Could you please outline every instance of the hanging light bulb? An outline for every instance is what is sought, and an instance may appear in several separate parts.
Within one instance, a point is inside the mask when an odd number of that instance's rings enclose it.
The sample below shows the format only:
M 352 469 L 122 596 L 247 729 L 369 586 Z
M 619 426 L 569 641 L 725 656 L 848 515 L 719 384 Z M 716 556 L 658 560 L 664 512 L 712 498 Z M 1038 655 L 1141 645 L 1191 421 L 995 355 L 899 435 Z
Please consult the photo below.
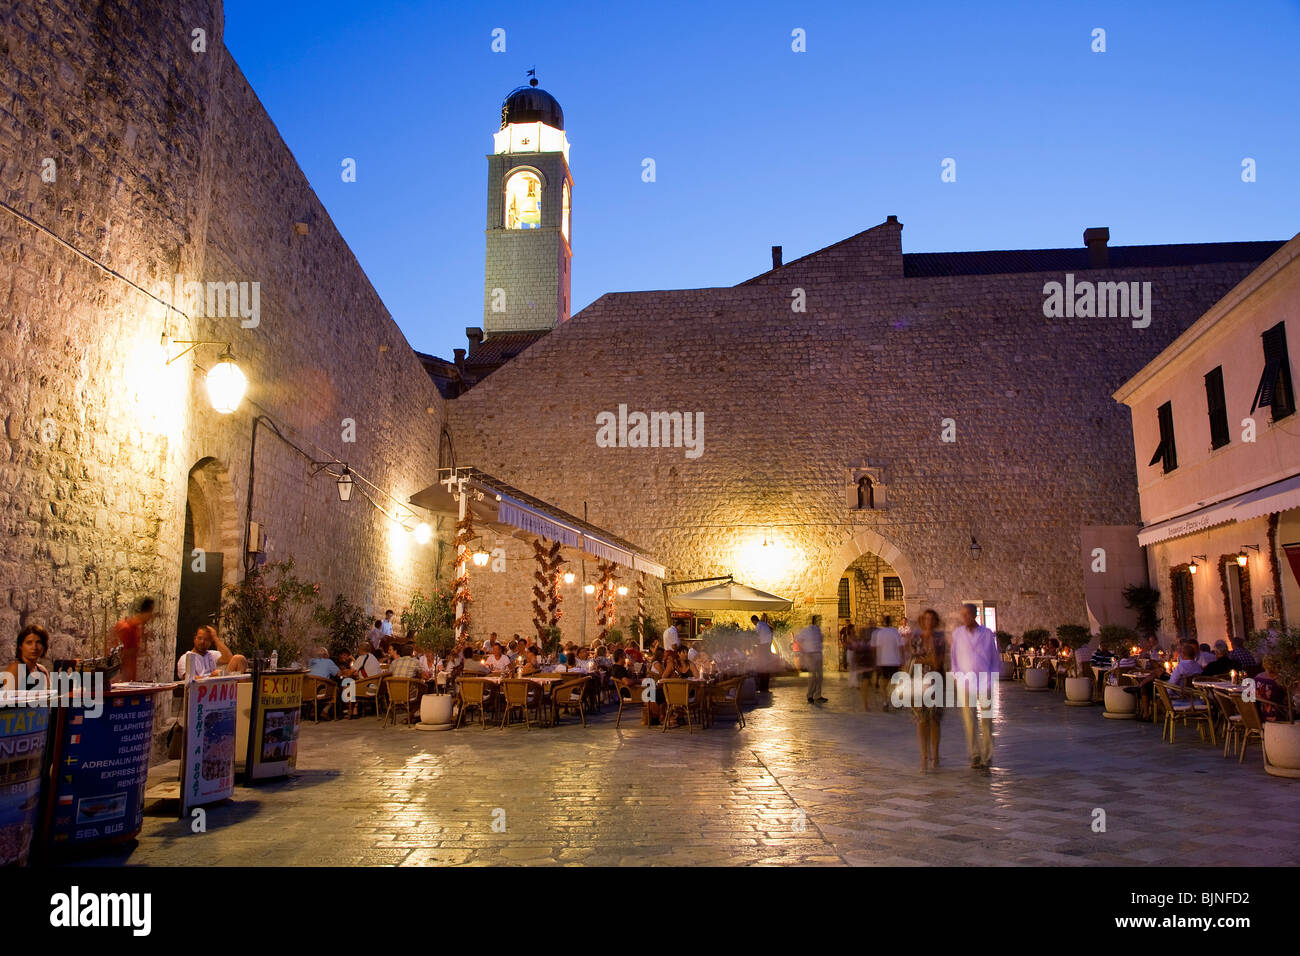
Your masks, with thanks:
M 472 559 L 474 564 L 479 567 L 486 566 L 490 559 L 490 553 L 481 547 L 472 554 Z
M 422 522 L 415 527 L 414 534 L 416 541 L 420 544 L 426 544 L 432 539 L 432 529 L 428 524 Z
M 628 588 L 625 586 L 619 586 L 617 589 L 617 594 L 620 596 L 626 596 L 628 592 Z
M 570 571 L 563 574 L 563 580 L 565 584 L 570 584 L 574 583 L 575 577 L 575 573 Z
M 584 592 L 589 595 L 594 594 L 595 588 L 594 584 L 589 583 L 584 586 Z
M 215 411 L 221 414 L 228 414 L 236 410 L 242 400 L 247 387 L 247 378 L 235 362 L 233 355 L 227 347 L 206 377 L 206 384 L 210 401 Z

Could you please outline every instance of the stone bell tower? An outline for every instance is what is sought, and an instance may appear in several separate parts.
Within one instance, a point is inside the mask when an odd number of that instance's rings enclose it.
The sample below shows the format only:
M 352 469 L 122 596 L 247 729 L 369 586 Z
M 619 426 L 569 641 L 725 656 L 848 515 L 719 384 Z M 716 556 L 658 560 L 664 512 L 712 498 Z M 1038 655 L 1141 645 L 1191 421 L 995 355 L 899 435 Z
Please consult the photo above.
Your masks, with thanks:
M 494 135 L 494 152 L 488 156 L 488 187 L 483 331 L 487 339 L 498 333 L 550 330 L 569 318 L 571 244 L 570 214 L 572 181 L 568 161 L 569 150 L 561 106 L 533 80 L 513 91 L 502 102 L 500 128 Z

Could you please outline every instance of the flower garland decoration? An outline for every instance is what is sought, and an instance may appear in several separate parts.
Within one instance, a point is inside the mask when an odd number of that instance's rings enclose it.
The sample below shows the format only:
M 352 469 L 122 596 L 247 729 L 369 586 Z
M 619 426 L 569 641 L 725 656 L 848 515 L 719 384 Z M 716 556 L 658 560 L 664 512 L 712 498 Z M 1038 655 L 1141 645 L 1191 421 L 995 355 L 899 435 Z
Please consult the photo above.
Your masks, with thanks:
M 467 510 L 465 518 L 458 522 L 454 545 L 454 549 L 457 556 L 456 576 L 452 587 L 452 606 L 455 612 L 454 627 L 457 639 L 465 639 L 469 637 L 471 619 L 470 608 L 472 597 L 469 588 L 468 562 L 466 558 L 469 542 L 475 537 L 471 512 Z
M 533 621 L 539 643 L 544 643 L 547 628 L 557 627 L 561 615 L 560 568 L 564 562 L 561 553 L 561 544 L 557 541 L 550 542 L 549 547 L 542 540 L 533 541 L 534 552 L 537 568 L 534 573 L 533 600 Z
M 604 643 L 607 638 L 608 630 L 615 624 L 615 610 L 614 573 L 616 569 L 615 563 L 603 562 L 598 565 L 599 576 L 598 591 L 596 607 L 597 617 L 601 627 L 597 642 Z

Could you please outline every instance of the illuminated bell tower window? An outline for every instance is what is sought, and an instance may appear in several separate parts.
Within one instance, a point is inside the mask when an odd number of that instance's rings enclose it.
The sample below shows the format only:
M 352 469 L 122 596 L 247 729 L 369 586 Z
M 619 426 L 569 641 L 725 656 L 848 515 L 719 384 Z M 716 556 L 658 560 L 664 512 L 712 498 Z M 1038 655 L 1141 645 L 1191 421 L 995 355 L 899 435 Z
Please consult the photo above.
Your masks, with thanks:
M 562 195 L 562 212 L 561 223 L 562 233 L 566 242 L 570 240 L 569 224 L 570 216 L 570 188 L 567 181 L 563 184 Z
M 537 174 L 526 170 L 520 170 L 510 175 L 506 182 L 505 193 L 505 226 L 509 229 L 533 229 L 540 228 L 541 218 L 542 183 Z

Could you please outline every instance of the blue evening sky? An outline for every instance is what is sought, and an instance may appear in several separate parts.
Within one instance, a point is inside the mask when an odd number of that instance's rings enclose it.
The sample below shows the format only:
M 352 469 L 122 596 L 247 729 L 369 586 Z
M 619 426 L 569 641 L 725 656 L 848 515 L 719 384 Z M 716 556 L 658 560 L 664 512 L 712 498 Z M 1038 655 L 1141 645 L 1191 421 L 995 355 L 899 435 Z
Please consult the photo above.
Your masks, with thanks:
M 1300 230 L 1300 2 L 988 2 L 484 3 L 226 0 L 226 42 L 384 302 L 415 348 L 449 357 L 467 326 L 482 325 L 486 165 L 503 98 L 531 68 L 564 108 L 573 170 L 573 312 L 607 292 L 730 285 L 768 269 L 771 245 L 782 244 L 787 261 L 899 215 L 905 252 L 1080 246 L 1085 226 L 1110 226 L 1112 245 L 1289 238 Z M 1242 183 L 1240 165 L 1246 156 L 1257 160 L 1257 182 Z M 957 182 L 940 182 L 941 160 L 956 159 Z M 343 158 L 357 160 L 357 182 L 341 182 Z M 807 53 L 791 52 L 793 29 L 806 30 Z M 506 53 L 491 52 L 491 32 L 506 29 Z M 641 181 L 645 157 L 656 160 L 657 182 Z M 1096 27 L 1106 30 L 1106 53 L 1090 51 Z

